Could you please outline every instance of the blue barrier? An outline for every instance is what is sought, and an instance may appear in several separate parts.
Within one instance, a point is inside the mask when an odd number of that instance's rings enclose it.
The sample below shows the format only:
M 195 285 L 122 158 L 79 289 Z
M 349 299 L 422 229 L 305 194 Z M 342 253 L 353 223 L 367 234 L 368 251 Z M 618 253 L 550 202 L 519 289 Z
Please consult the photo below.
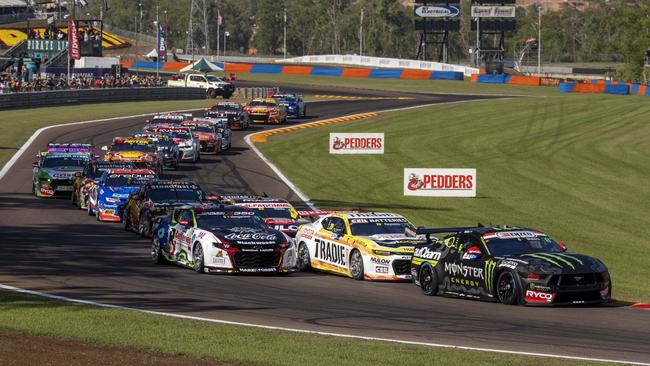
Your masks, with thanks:
M 254 73 L 275 74 L 280 74 L 282 71 L 284 66 L 282 65 L 272 65 L 258 64 L 254 64 L 250 71 L 250 73 Z
M 136 61 L 132 64 L 131 68 L 138 69 L 156 69 L 158 64 L 158 69 L 162 70 L 165 64 L 164 62 L 141 61 L 140 61 Z
M 574 89 L 576 84 L 574 83 L 560 83 L 559 86 L 559 91 L 562 93 L 569 93 L 573 92 Z
M 398 79 L 400 78 L 403 71 L 403 69 L 372 69 L 369 78 L 391 78 Z
M 638 94 L 639 90 L 639 84 L 632 84 L 630 90 L 630 94 Z
M 432 71 L 431 76 L 428 78 L 431 80 L 464 80 L 464 75 L 462 72 L 448 71 Z
M 335 77 L 341 76 L 343 72 L 343 68 L 328 67 L 324 67 L 314 66 L 312 69 L 311 75 L 316 76 L 337 76 Z
M 504 84 L 508 83 L 509 79 L 510 79 L 510 75 L 506 74 L 482 74 L 477 77 L 477 83 L 487 83 Z
M 631 94 L 630 93 L 630 89 L 628 85 L 624 84 L 608 84 L 610 85 L 606 85 L 604 92 L 606 94 L 627 95 Z

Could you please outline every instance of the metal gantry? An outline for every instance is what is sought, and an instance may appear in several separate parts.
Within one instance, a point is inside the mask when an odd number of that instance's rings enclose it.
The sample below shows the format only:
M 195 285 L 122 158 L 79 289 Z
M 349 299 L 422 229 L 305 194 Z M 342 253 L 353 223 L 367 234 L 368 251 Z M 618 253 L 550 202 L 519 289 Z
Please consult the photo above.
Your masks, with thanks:
M 206 54 L 210 54 L 210 48 L 207 15 L 207 9 L 206 0 L 192 0 L 191 4 L 187 34 L 187 39 L 186 52 L 191 49 L 192 57 L 192 61 L 194 61 L 194 56 L 197 43 L 200 48 L 205 49 Z

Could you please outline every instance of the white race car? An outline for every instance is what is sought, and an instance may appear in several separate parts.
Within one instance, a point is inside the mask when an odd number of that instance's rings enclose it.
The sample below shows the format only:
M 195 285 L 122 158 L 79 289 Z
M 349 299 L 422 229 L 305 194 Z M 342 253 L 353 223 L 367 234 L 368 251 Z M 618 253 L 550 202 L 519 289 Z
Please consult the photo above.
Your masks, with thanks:
M 411 280 L 410 264 L 415 245 L 426 243 L 426 237 L 415 235 L 415 228 L 402 216 L 389 213 L 345 213 L 327 214 L 310 224 L 300 225 L 295 239 L 298 244 L 298 269 L 303 270 L 315 269 L 344 275 L 359 280 L 387 280 L 392 281 Z
M 279 231 L 268 227 L 254 211 L 240 206 L 218 205 L 207 204 L 196 206 L 181 206 L 176 208 L 167 216 L 157 220 L 154 224 L 151 255 L 155 264 L 167 261 L 191 268 L 198 272 L 252 272 L 263 273 L 268 272 L 287 273 L 295 270 L 297 257 L 296 248 L 293 239 Z

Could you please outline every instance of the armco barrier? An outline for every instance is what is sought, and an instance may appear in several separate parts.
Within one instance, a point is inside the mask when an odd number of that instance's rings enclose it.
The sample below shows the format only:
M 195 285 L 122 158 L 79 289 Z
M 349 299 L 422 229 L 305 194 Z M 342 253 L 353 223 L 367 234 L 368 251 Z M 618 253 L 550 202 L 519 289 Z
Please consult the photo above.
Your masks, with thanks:
M 158 88 L 123 88 L 55 91 L 32 92 L 9 94 L 0 94 L 0 110 L 16 108 L 31 108 L 47 106 L 74 105 L 85 103 L 118 102 L 139 101 L 168 100 L 181 100 L 202 99 L 206 98 L 205 90 L 200 88 L 190 88 L 160 87 Z

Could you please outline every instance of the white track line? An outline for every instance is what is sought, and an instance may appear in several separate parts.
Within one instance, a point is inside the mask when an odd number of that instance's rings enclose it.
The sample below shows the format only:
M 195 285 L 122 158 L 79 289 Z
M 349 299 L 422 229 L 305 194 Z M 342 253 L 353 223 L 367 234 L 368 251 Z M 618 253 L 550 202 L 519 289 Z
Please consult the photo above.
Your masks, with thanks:
M 378 341 L 435 348 L 456 349 L 526 356 L 541 357 L 561 359 L 625 364 L 630 365 L 635 365 L 650 366 L 650 363 L 573 356 L 547 353 L 530 352 L 485 348 L 461 346 L 446 344 L 410 341 L 395 339 L 354 335 L 284 327 L 272 326 L 215 319 L 172 313 L 141 309 L 118 305 L 101 303 L 92 301 L 72 298 L 64 296 L 55 295 L 29 290 L 7 285 L 0 284 L 0 289 L 46 298 L 54 300 L 98 307 L 129 311 L 189 320 L 221 324 L 290 332 L 295 333 L 310 334 L 343 338 L 374 341 Z

